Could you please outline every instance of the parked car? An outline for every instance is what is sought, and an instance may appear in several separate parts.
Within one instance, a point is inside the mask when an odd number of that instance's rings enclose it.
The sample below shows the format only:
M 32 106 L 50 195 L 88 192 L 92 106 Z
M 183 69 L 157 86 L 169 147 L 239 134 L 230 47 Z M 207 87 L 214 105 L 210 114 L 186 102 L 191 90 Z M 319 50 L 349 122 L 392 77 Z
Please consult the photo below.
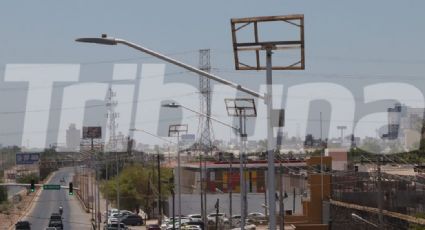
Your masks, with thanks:
M 267 216 L 264 214 L 260 212 L 252 212 L 247 215 L 247 218 L 251 220 L 255 223 L 259 223 L 262 224 L 267 222 Z
M 161 230 L 160 226 L 156 224 L 151 224 L 146 226 L 146 230 Z
M 118 220 L 123 218 L 126 215 L 119 213 L 115 213 L 113 214 L 110 216 L 109 216 L 107 225 L 108 224 L 114 224 L 118 223 Z
M 104 230 L 117 230 L 118 228 L 118 224 L 116 223 L 114 224 L 108 224 L 104 226 Z M 120 230 L 127 230 L 129 229 L 125 224 L 121 223 L 120 224 Z
M 29 225 L 31 225 L 29 221 L 18 221 L 15 225 L 15 229 L 18 230 L 31 230 L 31 226 Z
M 192 221 L 202 221 L 202 215 L 200 214 L 189 214 L 188 216 L 191 220 Z
M 225 213 L 209 213 L 211 214 L 207 215 L 208 224 L 212 224 L 216 222 L 216 218 L 218 215 L 219 224 L 220 222 L 224 223 L 228 222 L 228 220 Z
M 120 217 L 120 222 L 121 222 L 127 225 L 143 225 L 144 222 L 142 218 L 138 215 L 134 214 L 129 214 L 131 215 L 126 215 L 121 218 Z
M 192 226 L 196 226 L 199 227 L 195 229 L 197 229 L 204 230 L 205 226 L 203 222 L 201 221 L 188 221 L 190 222 L 183 223 L 182 226 L 182 229 L 187 229 L 187 228 L 188 227 L 186 226 L 190 226 L 192 227 L 188 229 L 193 229 L 195 228 Z M 186 227 L 186 228 L 184 228 L 183 227 Z
M 179 229 L 184 230 L 202 230 L 202 228 L 200 226 L 196 225 L 181 225 L 183 226 Z

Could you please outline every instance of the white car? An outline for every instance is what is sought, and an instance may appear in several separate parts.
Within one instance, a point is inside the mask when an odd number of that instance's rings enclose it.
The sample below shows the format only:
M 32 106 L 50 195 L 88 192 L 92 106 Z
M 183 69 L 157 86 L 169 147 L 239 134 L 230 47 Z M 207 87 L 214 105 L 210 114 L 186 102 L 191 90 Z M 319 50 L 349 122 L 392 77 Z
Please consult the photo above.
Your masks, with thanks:
M 214 223 L 216 222 L 216 218 L 218 215 L 218 218 L 219 222 L 223 222 L 224 223 L 228 222 L 228 220 L 225 213 L 210 213 L 207 217 L 208 223 Z
M 108 222 L 106 223 L 111 224 L 117 224 L 120 218 L 124 216 L 124 214 L 120 213 L 116 213 L 112 214 L 110 217 L 109 215 Z
M 189 217 L 191 221 L 202 222 L 202 215 L 200 214 L 189 214 L 188 217 Z
M 182 230 L 202 230 L 202 228 L 200 226 L 196 225 L 184 225 L 186 226 L 182 226 L 181 229 Z
M 267 222 L 267 216 L 264 214 L 260 212 L 252 212 L 247 215 L 247 218 L 255 222 L 256 223 L 263 223 Z

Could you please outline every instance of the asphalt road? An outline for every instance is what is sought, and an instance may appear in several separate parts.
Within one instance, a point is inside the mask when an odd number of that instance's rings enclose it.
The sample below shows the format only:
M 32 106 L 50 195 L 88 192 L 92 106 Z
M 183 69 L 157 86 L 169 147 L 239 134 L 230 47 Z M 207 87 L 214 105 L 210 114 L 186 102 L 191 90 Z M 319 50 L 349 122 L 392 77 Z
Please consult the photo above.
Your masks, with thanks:
M 90 229 L 90 215 L 84 212 L 76 196 L 68 194 L 68 189 L 62 189 L 60 190 L 42 190 L 39 196 L 35 200 L 33 208 L 24 219 L 30 221 L 31 225 L 31 229 L 42 230 L 48 226 L 50 215 L 59 212 L 59 208 L 62 204 L 63 210 L 63 219 L 64 229 L 67 230 L 73 229 L 78 230 Z M 56 172 L 50 180 L 49 184 L 59 184 L 67 186 L 72 179 L 73 173 L 73 168 L 63 168 Z M 61 178 L 65 178 L 65 183 L 60 183 Z

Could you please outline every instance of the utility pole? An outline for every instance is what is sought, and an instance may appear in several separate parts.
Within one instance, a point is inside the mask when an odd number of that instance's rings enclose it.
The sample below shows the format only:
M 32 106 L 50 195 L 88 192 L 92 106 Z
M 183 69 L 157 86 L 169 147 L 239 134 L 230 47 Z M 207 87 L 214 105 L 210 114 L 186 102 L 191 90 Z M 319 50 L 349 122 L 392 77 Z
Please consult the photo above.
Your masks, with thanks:
M 160 156 L 158 152 L 157 157 L 157 173 L 158 179 L 157 177 L 158 185 L 158 224 L 161 225 L 162 219 L 162 212 L 161 205 L 162 207 L 161 190 L 161 182 L 160 184 L 161 178 L 160 161 Z
M 204 208 L 203 191 L 203 174 L 202 157 L 202 153 L 200 153 L 199 156 L 199 162 L 200 178 L 200 190 L 201 206 L 201 217 L 204 222 Z
M 216 210 L 215 227 L 216 230 L 220 229 L 218 227 L 219 217 L 218 219 L 219 215 L 219 199 L 217 199 L 215 206 Z
M 282 159 L 280 159 L 280 167 L 279 174 L 280 172 L 279 179 L 279 215 L 280 219 L 279 224 L 279 228 L 280 230 L 284 230 L 284 211 L 283 194 L 283 189 L 282 178 L 283 170 L 282 163 Z
M 264 204 L 265 212 L 265 216 L 268 216 L 268 208 L 267 203 L 268 205 L 267 200 L 268 202 L 267 195 L 267 186 L 265 186 L 264 192 L 264 198 L 265 202 Z M 265 185 L 267 184 L 267 177 L 265 177 Z M 265 173 L 267 176 L 267 171 Z
M 378 212 L 379 224 L 378 222 L 379 229 L 384 229 L 383 212 L 383 203 L 382 184 L 382 180 L 381 167 L 381 163 L 383 160 L 382 156 L 380 156 L 377 158 L 378 176 L 377 180 L 378 186 L 378 204 L 379 214 Z
M 116 177 L 117 195 L 116 200 L 117 198 L 117 204 L 118 214 L 120 214 L 120 193 L 119 176 L 119 160 L 117 151 L 115 151 L 116 161 Z M 120 220 L 118 217 L 118 230 L 120 230 Z
M 233 227 L 232 224 L 232 192 L 233 188 L 232 183 L 233 176 L 232 175 L 232 167 L 233 155 L 230 156 L 229 173 L 228 181 L 229 197 L 229 220 L 231 228 Z

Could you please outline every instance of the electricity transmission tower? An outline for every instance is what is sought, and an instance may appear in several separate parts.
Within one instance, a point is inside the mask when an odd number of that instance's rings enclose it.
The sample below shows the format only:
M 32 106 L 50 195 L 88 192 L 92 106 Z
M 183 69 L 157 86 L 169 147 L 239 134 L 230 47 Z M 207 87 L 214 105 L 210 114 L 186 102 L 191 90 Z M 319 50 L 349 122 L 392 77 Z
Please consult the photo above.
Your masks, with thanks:
M 199 116 L 198 135 L 199 136 L 198 143 L 198 148 L 206 153 L 213 149 L 213 133 L 210 116 L 211 116 L 211 86 L 210 79 L 200 75 L 199 81 L 200 101 L 200 112 L 208 116 Z M 200 49 L 199 52 L 199 68 L 204 71 L 210 72 L 211 68 L 210 61 L 210 49 Z
M 106 116 L 108 119 L 108 128 L 110 133 L 108 143 L 109 152 L 116 151 L 116 129 L 118 125 L 115 120 L 118 116 L 118 113 L 114 112 L 117 105 L 117 102 L 113 99 L 116 95 L 116 93 L 112 90 L 111 86 L 108 90 L 106 98 L 106 102 L 107 112 Z
M 116 175 L 117 197 L 116 206 L 119 211 L 120 208 L 120 189 L 118 177 L 119 164 L 119 160 L 117 150 L 117 148 L 116 129 L 118 125 L 115 120 L 118 116 L 119 115 L 115 110 L 117 103 L 114 99 L 114 98 L 117 94 L 112 90 L 111 86 L 108 90 L 106 98 L 107 115 L 106 115 L 109 121 L 108 122 L 108 126 L 110 133 L 109 138 L 108 149 L 109 153 L 115 152 L 116 171 Z M 106 179 L 108 179 L 109 157 L 108 157 L 107 161 L 106 161 L 108 165 L 106 168 Z M 106 202 L 106 208 L 108 212 L 108 206 L 109 204 L 107 199 Z

